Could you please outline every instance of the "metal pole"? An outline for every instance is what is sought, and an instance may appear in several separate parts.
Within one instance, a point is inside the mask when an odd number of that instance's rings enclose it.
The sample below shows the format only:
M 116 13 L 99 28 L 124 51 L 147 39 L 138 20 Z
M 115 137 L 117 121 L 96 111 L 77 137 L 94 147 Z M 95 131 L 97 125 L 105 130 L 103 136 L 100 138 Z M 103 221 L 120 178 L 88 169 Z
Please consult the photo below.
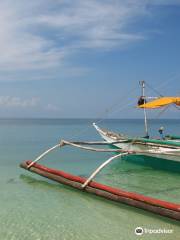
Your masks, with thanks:
M 142 108 L 144 109 L 144 117 L 145 131 L 146 137 L 149 137 L 148 131 L 148 127 L 147 118 L 146 108 Z M 145 92 L 145 81 L 140 81 L 140 85 L 142 86 L 142 96 L 144 100 L 146 99 Z

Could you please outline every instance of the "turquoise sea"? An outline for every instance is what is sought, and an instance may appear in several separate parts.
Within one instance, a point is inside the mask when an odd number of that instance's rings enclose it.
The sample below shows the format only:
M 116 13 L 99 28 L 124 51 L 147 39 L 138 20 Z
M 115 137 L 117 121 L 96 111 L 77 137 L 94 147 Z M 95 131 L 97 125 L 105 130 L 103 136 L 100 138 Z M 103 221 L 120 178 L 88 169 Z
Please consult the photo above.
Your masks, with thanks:
M 0 119 L 0 177 L 0 240 L 122 240 L 145 239 L 159 239 L 178 240 L 180 235 L 180 223 L 176 221 L 119 203 L 112 202 L 99 197 L 70 188 L 46 179 L 19 168 L 19 164 L 23 161 L 29 159 L 34 159 L 41 153 L 48 148 L 58 143 L 60 139 L 77 140 L 101 140 L 92 125 L 93 120 L 88 119 Z M 161 163 L 159 168 L 149 165 L 149 163 L 141 163 L 117 159 L 96 177 L 96 181 L 128 190 L 145 194 L 154 197 L 178 203 L 180 203 L 180 172 L 171 170 L 164 170 Z M 82 176 L 88 176 L 96 167 L 110 156 L 110 154 L 104 153 L 92 153 L 66 147 L 53 152 L 40 162 L 52 168 L 58 168 Z M 99 126 L 134 136 L 143 136 L 143 120 L 109 120 L 99 123 Z M 150 133 L 157 137 L 159 127 L 164 126 L 166 134 L 180 135 L 180 120 L 150 120 Z M 163 229 L 172 230 L 172 233 L 166 234 L 144 234 L 141 236 L 136 236 L 134 232 L 135 228 L 140 227 L 148 229 Z M 174 170 L 178 169 L 175 165 Z

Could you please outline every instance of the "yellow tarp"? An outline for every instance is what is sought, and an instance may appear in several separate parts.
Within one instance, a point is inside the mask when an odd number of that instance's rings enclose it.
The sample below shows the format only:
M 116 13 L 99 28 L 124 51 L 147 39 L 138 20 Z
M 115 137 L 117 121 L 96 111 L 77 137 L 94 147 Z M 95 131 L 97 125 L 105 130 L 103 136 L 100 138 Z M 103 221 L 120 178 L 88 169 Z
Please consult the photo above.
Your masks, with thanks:
M 179 106 L 180 106 L 180 97 L 163 97 L 159 98 L 150 102 L 137 106 L 140 108 L 150 108 L 148 109 L 158 108 L 166 106 L 170 104 L 175 104 Z

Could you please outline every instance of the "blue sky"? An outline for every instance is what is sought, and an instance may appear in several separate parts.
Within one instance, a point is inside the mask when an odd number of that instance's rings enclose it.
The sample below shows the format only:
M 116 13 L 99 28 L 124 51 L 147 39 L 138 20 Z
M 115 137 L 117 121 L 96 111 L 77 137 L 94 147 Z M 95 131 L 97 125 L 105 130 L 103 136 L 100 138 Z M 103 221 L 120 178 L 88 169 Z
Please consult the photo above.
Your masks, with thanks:
M 17 1 L 9 0 L 1 0 L 0 5 L 0 78 L 0 117 L 7 117 L 81 117 L 86 118 L 93 117 L 97 118 L 104 115 L 114 118 L 142 118 L 142 111 L 135 108 L 137 98 L 140 94 L 139 81 L 144 80 L 151 86 L 164 95 L 171 95 L 180 96 L 180 0 L 75 0 L 21 0 Z M 174 108 L 170 108 L 164 113 L 164 117 L 179 118 L 179 111 Z M 160 117 L 160 111 L 150 112 L 150 117 Z M 156 96 L 152 89 L 146 89 L 149 95 Z

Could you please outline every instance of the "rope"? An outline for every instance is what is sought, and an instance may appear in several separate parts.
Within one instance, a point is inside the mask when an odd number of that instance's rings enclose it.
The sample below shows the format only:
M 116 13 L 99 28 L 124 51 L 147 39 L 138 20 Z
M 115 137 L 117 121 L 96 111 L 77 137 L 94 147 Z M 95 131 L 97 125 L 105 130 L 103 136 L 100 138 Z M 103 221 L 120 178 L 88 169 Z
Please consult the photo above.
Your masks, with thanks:
M 178 74 L 174 74 L 176 75 L 169 78 L 165 81 L 163 81 L 158 85 L 156 89 L 154 88 L 147 83 L 146 84 L 149 88 L 155 92 L 160 96 L 163 97 L 163 96 L 157 89 L 161 89 L 168 85 L 171 81 L 173 81 L 178 78 L 180 77 L 180 73 Z
M 168 109 L 169 109 L 170 106 L 168 105 L 165 107 L 157 114 L 156 119 L 160 118 L 161 115 Z
M 129 96 L 131 93 L 131 97 L 133 92 L 134 93 L 137 88 L 137 86 L 134 87 L 127 93 L 119 99 L 118 100 L 118 101 L 110 106 L 105 112 L 101 114 L 98 118 L 99 120 L 95 123 L 98 123 L 103 120 L 104 120 L 104 119 L 107 115 L 108 114 L 111 112 L 111 113 L 114 112 L 114 108 L 116 107 L 120 107 L 118 106 L 121 105 L 125 102 L 126 103 L 128 99 L 127 96 Z M 124 105 L 123 107 L 118 110 L 124 109 Z
M 158 88 L 162 87 L 160 88 L 164 87 L 163 88 L 168 85 L 171 81 L 173 81 L 178 78 L 180 77 L 180 72 L 179 74 L 175 74 L 175 76 L 173 77 L 168 78 L 170 79 L 166 79 L 168 80 L 164 82 L 164 81 L 160 84 Z
M 118 109 L 113 109 L 121 105 L 125 102 L 126 103 L 128 99 L 127 96 L 131 95 L 132 97 L 132 93 L 134 93 L 137 88 L 137 87 L 138 86 L 134 87 L 125 95 L 119 99 L 118 99 L 117 103 L 113 104 L 103 113 L 101 115 L 96 122 L 96 124 L 98 124 L 102 122 L 106 118 L 108 114 L 118 112 L 124 111 L 122 110 L 127 109 L 130 105 L 130 107 L 134 105 L 132 103 L 124 105 L 123 106 L 122 108 Z M 180 77 L 180 74 L 176 74 L 175 76 L 168 79 L 164 83 L 164 81 L 156 88 L 161 88 L 165 86 L 173 80 L 174 80 L 179 77 Z M 83 129 L 84 130 L 78 131 L 78 135 L 76 132 L 72 137 L 72 139 L 79 136 L 84 133 L 88 131 L 91 127 L 92 123 L 91 121 L 88 126 Z M 146 84 L 149 88 L 155 92 L 160 96 L 163 96 L 159 91 L 148 84 L 146 82 Z
M 155 89 L 147 83 L 146 84 L 147 86 L 161 97 L 163 97 L 163 96 L 159 91 Z
M 133 103 L 129 103 L 128 100 L 127 96 L 129 96 L 129 94 L 132 98 L 132 93 L 134 93 L 137 88 L 137 86 L 135 87 L 133 87 L 129 92 L 118 100 L 118 102 L 112 105 L 108 108 L 109 109 L 105 111 L 103 115 L 102 113 L 97 119 L 99 119 L 95 122 L 98 124 L 105 120 L 105 119 L 109 113 L 121 112 L 122 111 L 126 109 L 130 106 L 131 107 L 135 105 Z M 89 126 L 86 127 L 80 131 L 77 132 L 72 135 L 72 139 L 78 137 L 89 130 L 91 128 L 94 121 L 94 120 L 90 122 L 89 121 Z M 123 104 L 124 102 L 128 104 L 123 105 L 120 109 L 114 109 L 115 107 L 119 107 L 118 106 Z
M 128 100 L 127 96 L 131 96 L 131 100 L 132 98 L 132 94 L 137 90 L 137 86 L 135 86 L 127 93 L 119 99 L 118 100 L 114 105 L 113 103 L 110 107 L 109 106 L 105 112 L 100 115 L 97 119 L 96 124 L 98 124 L 105 120 L 108 114 L 113 113 L 118 113 L 123 111 L 129 107 L 135 106 L 134 105 L 134 103 L 129 103 Z M 91 121 L 87 124 L 90 126 L 87 126 L 83 129 L 79 131 L 79 130 L 73 134 L 72 135 L 72 139 L 79 137 L 81 135 L 86 132 L 90 130 L 94 121 Z M 159 91 L 154 89 L 153 87 L 146 83 L 147 86 L 157 93 L 159 94 L 157 95 L 163 96 Z M 180 74 L 173 78 L 169 79 L 164 83 L 158 86 L 164 85 L 171 81 L 180 76 Z M 114 109 L 120 105 L 124 105 L 119 109 Z M 124 104 L 125 103 L 127 104 Z

